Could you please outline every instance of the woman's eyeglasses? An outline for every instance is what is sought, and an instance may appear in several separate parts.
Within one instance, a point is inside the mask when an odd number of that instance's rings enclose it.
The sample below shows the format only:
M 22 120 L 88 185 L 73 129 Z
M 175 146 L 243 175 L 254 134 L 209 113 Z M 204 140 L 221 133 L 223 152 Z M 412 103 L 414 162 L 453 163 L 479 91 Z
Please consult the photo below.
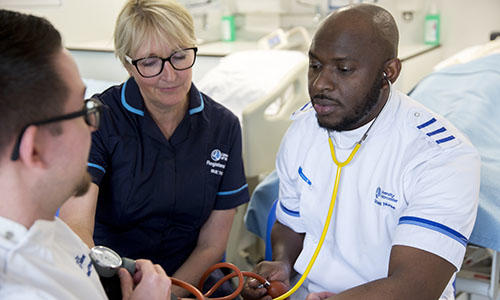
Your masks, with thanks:
M 185 70 L 191 68 L 194 64 L 196 57 L 197 47 L 192 47 L 179 50 L 172 53 L 169 57 L 165 58 L 154 56 L 132 60 L 129 56 L 125 56 L 125 58 L 130 64 L 134 65 L 140 75 L 145 78 L 150 78 L 159 75 L 162 71 L 167 60 L 175 70 Z
M 75 112 L 35 122 L 30 123 L 24 126 L 16 140 L 16 143 L 11 156 L 11 160 L 14 161 L 19 158 L 19 149 L 22 137 L 27 128 L 32 125 L 37 126 L 45 125 L 51 123 L 77 118 L 83 116 L 85 121 L 87 125 L 92 127 L 96 129 L 99 127 L 102 110 L 107 107 L 101 101 L 96 98 L 92 98 L 84 101 L 84 108 L 80 111 Z

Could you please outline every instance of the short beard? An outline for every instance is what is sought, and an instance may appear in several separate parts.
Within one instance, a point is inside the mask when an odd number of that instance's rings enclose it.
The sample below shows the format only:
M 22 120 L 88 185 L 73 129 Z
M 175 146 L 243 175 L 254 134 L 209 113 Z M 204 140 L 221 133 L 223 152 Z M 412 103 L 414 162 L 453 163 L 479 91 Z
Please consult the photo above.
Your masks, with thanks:
M 357 123 L 368 115 L 378 102 L 381 91 L 383 84 L 383 78 L 377 76 L 371 88 L 365 96 L 365 100 L 364 105 L 355 107 L 354 110 L 354 114 L 351 116 L 346 116 L 341 122 L 336 125 L 332 126 L 327 125 L 320 122 L 319 118 L 317 118 L 319 126 L 326 129 L 336 131 L 341 131 L 352 130 Z M 378 73 L 382 74 L 382 71 Z
M 89 173 L 87 172 L 85 172 L 85 174 L 82 178 L 78 185 L 76 186 L 74 194 L 75 197 L 79 197 L 85 195 L 88 191 L 90 187 L 91 181 L 91 177 Z

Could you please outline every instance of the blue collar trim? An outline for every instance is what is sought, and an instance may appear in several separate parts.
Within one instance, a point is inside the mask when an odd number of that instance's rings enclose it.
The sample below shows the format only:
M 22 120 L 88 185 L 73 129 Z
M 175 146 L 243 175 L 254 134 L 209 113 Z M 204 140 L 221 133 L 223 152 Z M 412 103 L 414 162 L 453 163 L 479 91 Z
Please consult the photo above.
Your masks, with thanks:
M 125 93 L 128 80 L 126 81 L 125 81 L 122 87 L 121 94 L 121 102 L 124 107 L 129 111 L 135 114 L 142 116 L 144 116 L 144 111 L 137 109 L 129 105 L 126 100 Z
M 121 102 L 124 107 L 129 111 L 135 114 L 142 116 L 144 116 L 144 111 L 133 107 L 128 103 L 127 104 L 126 95 L 126 89 L 128 81 L 128 79 L 123 85 L 121 91 Z M 204 99 L 201 93 L 198 91 L 199 96 L 200 100 L 200 105 L 197 107 L 190 109 L 189 110 L 189 114 L 192 115 L 197 113 L 203 111 L 204 107 Z
M 190 109 L 189 112 L 190 115 L 192 115 L 196 113 L 201 112 L 204 108 L 204 99 L 201 93 L 199 92 L 200 101 L 200 105 L 198 107 Z

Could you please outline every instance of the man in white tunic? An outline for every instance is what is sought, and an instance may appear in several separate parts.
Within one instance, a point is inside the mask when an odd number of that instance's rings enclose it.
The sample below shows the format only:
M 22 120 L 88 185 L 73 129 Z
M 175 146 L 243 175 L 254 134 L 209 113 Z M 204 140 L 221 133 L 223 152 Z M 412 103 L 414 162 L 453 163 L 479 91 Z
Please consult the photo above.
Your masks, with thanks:
M 0 104 L 2 115 L 0 122 L 0 189 L 2 193 L 0 204 L 0 299 L 107 299 L 96 272 L 89 258 L 89 249 L 67 225 L 55 216 L 57 210 L 70 196 L 84 194 L 91 183 L 86 164 L 90 145 L 90 134 L 97 126 L 100 112 L 99 103 L 83 100 L 85 87 L 79 76 L 76 65 L 69 53 L 62 47 L 60 34 L 49 22 L 41 18 L 0 9 Z M 136 264 L 137 271 L 134 278 L 123 268 L 119 272 L 124 299 L 166 299 L 170 293 L 170 280 L 159 266 L 145 260 L 138 260 Z
M 454 273 L 460 268 L 477 213 L 480 165 L 479 155 L 465 136 L 443 118 L 391 87 L 400 73 L 401 63 L 397 57 L 398 31 L 393 18 L 387 11 L 377 6 L 364 4 L 345 7 L 328 16 L 320 26 L 313 39 L 309 53 L 309 90 L 311 104 L 295 114 L 295 120 L 283 140 L 277 159 L 277 168 L 280 184 L 277 221 L 272 230 L 273 262 L 263 262 L 256 266 L 256 271 L 270 280 L 282 281 L 289 286 L 292 276 L 304 274 L 320 239 L 332 196 L 337 168 L 333 156 L 340 162 L 346 161 L 356 145 L 361 141 L 359 150 L 341 172 L 338 193 L 330 225 L 321 250 L 304 284 L 291 298 L 312 300 L 323 299 L 454 299 Z M 249 280 L 243 293 L 247 299 L 270 299 L 254 280 Z M 330 151 L 330 139 L 335 152 Z

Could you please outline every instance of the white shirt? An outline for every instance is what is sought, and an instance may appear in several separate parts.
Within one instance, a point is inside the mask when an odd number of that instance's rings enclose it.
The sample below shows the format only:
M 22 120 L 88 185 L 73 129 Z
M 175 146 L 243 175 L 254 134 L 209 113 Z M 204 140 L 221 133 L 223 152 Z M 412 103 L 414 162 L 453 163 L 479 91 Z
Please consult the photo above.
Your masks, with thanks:
M 474 224 L 478 202 L 480 163 L 479 155 L 465 136 L 444 119 L 398 91 L 392 90 L 390 98 L 374 123 L 361 147 L 349 165 L 343 167 L 335 206 L 330 227 L 322 248 L 308 278 L 310 292 L 324 291 L 339 292 L 378 279 L 387 277 L 390 251 L 393 245 L 406 245 L 433 253 L 447 260 L 459 270 L 465 253 L 465 246 Z M 319 127 L 314 109 L 299 113 L 283 139 L 277 159 L 277 169 L 280 181 L 279 202 L 277 209 L 277 219 L 295 231 L 305 234 L 304 245 L 294 267 L 301 274 L 305 271 L 320 238 L 330 202 L 337 168 L 331 157 L 328 140 L 328 130 Z M 369 126 L 372 122 L 352 131 L 332 132 L 332 138 L 338 162 L 344 162 Z M 452 279 L 440 299 L 454 299 Z
M 53 221 L 39 220 L 35 222 L 29 230 L 22 225 L 5 218 L 0 217 L 0 299 L 107 299 L 106 295 L 89 257 L 90 250 L 66 224 L 57 218 Z

